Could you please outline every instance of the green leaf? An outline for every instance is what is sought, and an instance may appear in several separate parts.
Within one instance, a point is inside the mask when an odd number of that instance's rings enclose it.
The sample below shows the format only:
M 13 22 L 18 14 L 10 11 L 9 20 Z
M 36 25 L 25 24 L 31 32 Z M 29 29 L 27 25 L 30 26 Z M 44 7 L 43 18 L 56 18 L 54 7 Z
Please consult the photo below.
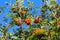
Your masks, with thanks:
M 7 14 L 6 16 L 11 16 L 11 14 Z

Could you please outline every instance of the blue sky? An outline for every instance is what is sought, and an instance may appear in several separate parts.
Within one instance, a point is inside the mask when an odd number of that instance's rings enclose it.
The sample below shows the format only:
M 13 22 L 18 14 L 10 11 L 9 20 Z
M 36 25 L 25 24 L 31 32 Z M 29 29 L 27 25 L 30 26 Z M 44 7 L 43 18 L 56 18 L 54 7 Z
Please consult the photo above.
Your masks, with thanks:
M 4 12 L 2 13 L 0 13 L 0 24 L 2 24 L 6 26 L 8 25 L 8 24 L 11 20 L 11 18 L 6 16 L 7 13 L 8 13 L 10 6 L 11 8 L 10 4 L 12 2 L 12 4 L 15 3 L 15 0 L 11 0 L 12 1 L 10 2 L 10 0 L 4 0 L 0 0 L 0 6 L 6 6 L 6 8 L 4 8 Z M 42 5 L 41 0 L 32 0 L 30 1 L 35 2 L 35 6 L 34 5 L 33 9 L 36 7 L 39 7 L 40 5 L 41 3 Z M 25 0 L 24 3 L 25 6 L 28 6 L 27 1 L 28 0 Z M 12 31 L 13 28 L 13 27 L 9 29 L 9 32 L 13 33 L 13 29 Z M 40 13 L 40 11 L 38 10 L 36 10 L 38 16 Z M 7 1 L 9 5 L 7 7 L 5 4 Z M 5 16 L 7 19 L 5 22 L 4 20 Z M 60 4 L 60 0 L 58 0 L 58 4 Z M 28 25 L 24 25 L 24 28 L 28 27 L 26 26 Z M 16 26 L 15 26 L 16 28 L 18 27 Z M 32 12 L 31 10 L 30 12 Z

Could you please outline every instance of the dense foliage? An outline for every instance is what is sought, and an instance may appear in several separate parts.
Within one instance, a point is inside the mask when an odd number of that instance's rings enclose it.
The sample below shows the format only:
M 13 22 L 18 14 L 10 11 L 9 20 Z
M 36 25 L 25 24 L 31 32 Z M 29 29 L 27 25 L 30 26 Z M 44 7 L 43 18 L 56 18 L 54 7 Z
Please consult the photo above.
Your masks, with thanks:
M 37 10 L 41 11 L 41 13 L 38 17 L 37 15 L 36 17 L 35 10 L 32 15 L 29 11 L 33 9 L 32 6 L 33 8 L 34 3 L 29 1 L 29 0 L 28 1 L 28 3 L 29 7 L 25 7 L 23 3 L 25 1 L 23 0 L 19 1 L 21 0 L 16 0 L 16 3 L 12 5 L 11 9 L 9 10 L 14 14 L 7 14 L 7 16 L 11 17 L 12 21 L 10 23 L 7 27 L 3 27 L 1 30 L 1 31 L 3 34 L 2 38 L 1 36 L 2 40 L 9 40 L 7 39 L 14 40 L 60 40 L 60 30 L 59 32 L 60 28 L 60 5 L 58 4 L 57 4 L 56 0 L 47 0 L 49 1 L 45 0 L 43 0 L 41 1 L 45 4 L 43 4 L 38 8 L 34 9 Z M 19 29 L 17 29 L 17 32 L 14 28 L 14 34 L 7 33 L 9 32 L 7 31 L 8 29 L 9 28 L 15 25 L 19 26 Z M 28 25 L 28 28 L 25 29 L 25 31 L 22 25 L 24 24 Z

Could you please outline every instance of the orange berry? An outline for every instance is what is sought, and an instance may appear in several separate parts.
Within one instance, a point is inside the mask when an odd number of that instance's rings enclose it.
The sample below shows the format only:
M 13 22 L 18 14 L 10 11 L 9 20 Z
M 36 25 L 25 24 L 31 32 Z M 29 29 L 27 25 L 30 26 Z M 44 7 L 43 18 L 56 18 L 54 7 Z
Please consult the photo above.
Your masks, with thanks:
M 27 13 L 25 11 L 21 11 L 22 15 L 23 14 Z
M 15 18 L 14 17 L 14 22 L 18 25 L 21 23 L 19 19 Z
M 20 6 L 17 6 L 18 11 L 20 8 Z
M 60 25 L 60 20 L 58 20 L 57 23 L 57 25 Z
M 39 19 L 35 19 L 34 22 L 35 23 L 39 23 Z
M 40 33 L 40 29 L 39 31 L 38 29 L 34 31 L 35 34 Z
M 50 31 L 50 35 L 54 35 L 55 33 L 55 31 Z
M 40 16 L 39 16 L 34 19 L 34 23 L 38 23 L 42 20 L 39 20 Z
M 16 13 L 18 11 L 16 9 L 12 9 L 12 12 Z
M 31 21 L 31 19 L 29 18 L 25 20 L 25 23 L 28 25 L 30 25 Z
M 36 34 L 44 33 L 46 31 L 43 29 L 37 29 L 33 32 Z

